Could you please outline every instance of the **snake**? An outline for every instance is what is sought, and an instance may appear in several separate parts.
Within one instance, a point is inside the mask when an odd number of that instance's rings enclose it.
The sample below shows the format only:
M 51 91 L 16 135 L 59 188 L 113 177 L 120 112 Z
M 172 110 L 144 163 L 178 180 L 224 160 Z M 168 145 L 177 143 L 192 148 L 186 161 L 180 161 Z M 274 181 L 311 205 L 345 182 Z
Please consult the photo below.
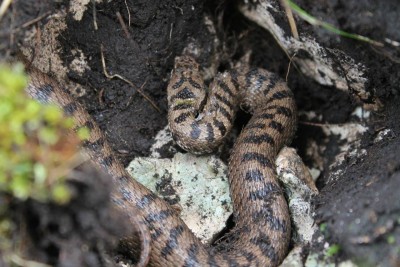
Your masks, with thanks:
M 213 246 L 203 245 L 181 219 L 176 209 L 131 177 L 116 157 L 104 134 L 82 105 L 71 96 L 63 86 L 48 75 L 32 67 L 28 67 L 30 80 L 26 90 L 31 97 L 45 103 L 54 103 L 61 107 L 66 115 L 73 117 L 77 127 L 87 127 L 90 131 L 90 137 L 82 143 L 82 150 L 98 167 L 110 175 L 114 186 L 111 197 L 115 206 L 130 217 L 133 222 L 139 221 L 142 228 L 142 251 L 138 266 L 212 266 L 216 267 L 231 266 L 278 266 L 287 254 L 290 239 L 291 227 L 288 206 L 276 176 L 275 157 L 282 147 L 289 144 L 295 132 L 297 121 L 297 112 L 293 93 L 279 76 L 264 69 L 243 67 L 218 73 L 210 85 L 206 86 L 201 74 L 200 66 L 192 56 L 184 55 L 175 58 L 175 62 L 167 88 L 168 106 L 168 122 L 173 138 L 179 146 L 192 153 L 210 153 L 222 144 L 232 127 L 238 107 L 244 107 L 253 115 L 238 137 L 230 155 L 228 177 L 233 207 L 233 215 L 234 227 Z

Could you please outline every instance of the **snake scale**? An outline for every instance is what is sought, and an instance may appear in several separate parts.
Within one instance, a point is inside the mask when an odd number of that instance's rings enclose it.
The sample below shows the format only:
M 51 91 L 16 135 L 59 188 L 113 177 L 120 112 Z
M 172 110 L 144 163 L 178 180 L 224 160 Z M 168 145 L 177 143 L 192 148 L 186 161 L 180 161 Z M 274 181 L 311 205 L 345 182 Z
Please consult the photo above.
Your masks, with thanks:
M 42 102 L 52 102 L 62 107 L 65 113 L 75 119 L 77 127 L 85 126 L 91 130 L 90 138 L 82 144 L 84 150 L 95 164 L 111 175 L 115 188 L 111 196 L 116 206 L 132 217 L 137 218 L 149 233 L 143 237 L 146 244 L 144 255 L 150 253 L 148 257 L 141 258 L 140 265 L 161 266 L 276 266 L 282 261 L 287 252 L 291 230 L 287 204 L 276 177 L 275 168 L 275 158 L 280 149 L 292 139 L 296 126 L 296 107 L 292 93 L 285 83 L 275 75 L 262 69 L 250 69 L 234 70 L 218 74 L 211 84 L 208 92 L 199 71 L 199 66 L 191 56 L 176 57 L 175 64 L 168 87 L 169 123 L 173 137 L 181 147 L 194 153 L 209 152 L 219 146 L 231 128 L 237 107 L 241 105 L 247 106 L 253 115 L 235 143 L 229 164 L 229 176 L 230 190 L 233 203 L 235 226 L 216 247 L 206 247 L 195 237 L 178 215 L 176 210 L 139 183 L 132 179 L 113 154 L 112 150 L 99 128 L 87 112 L 55 81 L 34 68 L 29 69 L 30 81 L 27 91 L 31 96 Z

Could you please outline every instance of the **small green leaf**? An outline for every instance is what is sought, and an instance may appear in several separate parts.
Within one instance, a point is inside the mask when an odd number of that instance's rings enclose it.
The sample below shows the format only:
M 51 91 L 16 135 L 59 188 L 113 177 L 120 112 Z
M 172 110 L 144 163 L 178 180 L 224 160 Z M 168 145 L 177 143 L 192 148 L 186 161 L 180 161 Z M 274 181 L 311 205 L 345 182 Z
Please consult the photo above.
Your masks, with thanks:
M 5 121 L 6 116 L 10 114 L 13 109 L 12 103 L 1 100 L 0 103 L 0 121 Z
M 36 117 L 40 111 L 41 107 L 40 103 L 36 101 L 27 101 L 27 104 L 25 110 L 30 116 L 31 117 Z
M 75 124 L 74 120 L 72 119 L 74 118 L 68 117 L 66 118 L 64 118 L 63 122 L 63 126 L 68 129 L 72 129 Z
M 47 171 L 44 165 L 40 163 L 35 163 L 37 164 L 34 164 L 33 168 L 35 180 L 36 183 L 43 184 L 45 182 L 47 174 Z
M 387 243 L 390 244 L 394 244 L 396 241 L 395 237 L 393 235 L 389 235 L 387 238 Z
M 25 162 L 24 161 L 17 163 L 14 167 L 13 172 L 14 170 L 14 174 L 19 175 L 25 175 L 31 172 L 32 168 L 32 166 L 30 162 Z
M 58 140 L 59 138 L 55 129 L 51 128 L 41 128 L 38 134 L 41 141 L 48 144 L 55 144 Z
M 58 107 L 54 105 L 46 105 L 45 107 L 45 111 L 44 116 L 45 120 L 50 123 L 55 124 L 61 121 L 63 116 L 63 114 L 59 108 L 60 107 Z
M 0 220 L 0 229 L 5 230 L 6 230 L 10 229 L 12 224 L 11 223 L 9 220 Z
M 327 229 L 327 224 L 326 223 L 322 223 L 322 225 L 321 223 L 319 227 L 321 232 L 324 233 Z
M 331 246 L 327 249 L 325 254 L 327 255 L 325 256 L 331 257 L 337 254 L 340 250 L 341 249 L 339 245 L 337 244 L 335 244 Z
M 6 182 L 6 178 L 7 178 L 5 174 L 6 173 L 1 172 L 0 175 L 0 190 L 4 189 L 3 187 Z
M 22 64 L 14 64 L 11 71 L 10 70 L 7 66 L 1 66 L 0 71 L 0 87 L 9 88 L 11 93 L 13 92 L 20 91 L 27 86 L 27 78 L 24 74 L 24 68 Z M 2 95 L 2 93 L 0 90 L 0 95 Z
M 69 201 L 71 196 L 70 192 L 68 188 L 65 184 L 56 184 L 52 189 L 52 196 L 54 200 L 55 201 L 60 204 L 64 204 L 68 202 Z
M 14 196 L 21 199 L 25 199 L 28 198 L 30 189 L 30 184 L 28 180 L 25 176 L 20 175 L 16 175 L 12 178 L 11 185 L 11 189 L 13 193 Z

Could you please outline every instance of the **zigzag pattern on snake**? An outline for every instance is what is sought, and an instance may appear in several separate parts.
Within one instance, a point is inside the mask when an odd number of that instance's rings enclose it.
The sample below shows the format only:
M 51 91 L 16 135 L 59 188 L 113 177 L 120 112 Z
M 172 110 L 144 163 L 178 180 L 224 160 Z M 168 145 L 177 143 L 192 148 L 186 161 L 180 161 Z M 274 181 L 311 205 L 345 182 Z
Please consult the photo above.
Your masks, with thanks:
M 253 115 L 236 142 L 229 162 L 229 179 L 231 196 L 233 201 L 235 226 L 218 246 L 209 248 L 201 244 L 176 213 L 168 204 L 130 177 L 124 168 L 116 159 L 104 136 L 94 121 L 80 105 L 53 80 L 46 75 L 32 68 L 29 71 L 31 79 L 27 91 L 32 97 L 44 102 L 53 102 L 62 107 L 67 115 L 74 117 L 77 127 L 86 126 L 91 130 L 91 136 L 83 145 L 85 153 L 101 168 L 112 176 L 115 189 L 112 194 L 113 202 L 126 213 L 142 223 L 150 235 L 144 234 L 146 242 L 150 242 L 151 251 L 143 251 L 142 255 L 150 254 L 149 258 L 143 256 L 139 264 L 145 265 L 148 261 L 151 266 L 276 266 L 282 261 L 287 252 L 290 236 L 290 221 L 287 204 L 276 177 L 275 168 L 275 158 L 280 149 L 292 139 L 296 126 L 296 107 L 291 90 L 275 75 L 261 69 L 231 71 L 218 74 L 210 86 L 210 93 L 206 89 L 197 64 L 190 56 L 176 57 L 175 66 L 168 86 L 169 124 L 174 138 L 181 147 L 195 153 L 207 153 L 218 147 L 231 129 L 237 107 L 241 104 L 248 106 Z

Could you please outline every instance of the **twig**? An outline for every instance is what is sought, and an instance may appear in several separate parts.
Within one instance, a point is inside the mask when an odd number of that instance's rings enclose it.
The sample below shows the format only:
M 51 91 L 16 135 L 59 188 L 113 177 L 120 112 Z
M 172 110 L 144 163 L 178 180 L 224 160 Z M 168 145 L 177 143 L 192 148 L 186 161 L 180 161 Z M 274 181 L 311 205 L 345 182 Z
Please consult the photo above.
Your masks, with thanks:
M 122 76 L 118 74 L 111 75 L 107 72 L 105 63 L 104 52 L 104 48 L 102 44 L 101 46 L 101 58 L 104 75 L 109 79 L 117 78 L 122 80 L 130 85 L 136 89 L 155 109 L 159 112 L 161 112 L 161 111 L 157 106 L 141 89 L 136 86 L 130 81 Z
M 148 79 L 146 77 L 146 79 L 142 85 L 140 86 L 140 90 L 142 90 L 147 83 Z M 127 108 L 131 103 L 132 97 L 134 95 L 131 95 L 126 105 Z
M 44 18 L 48 15 L 52 13 L 51 12 L 47 12 L 34 19 L 30 20 L 15 28 L 5 32 L 0 33 L 0 37 L 2 37 L 8 35 L 13 34 L 21 30 L 22 29 L 26 28 L 36 23 Z
M 102 88 L 99 93 L 98 100 L 101 106 L 102 104 L 103 106 L 103 98 L 104 92 L 104 88 Z
M 17 265 L 22 266 L 40 267 L 50 267 L 51 265 L 44 264 L 39 262 L 26 260 L 22 258 L 16 254 L 12 254 L 10 258 L 11 261 Z
M 285 79 L 286 83 L 287 82 L 289 73 L 290 72 L 291 64 L 293 60 L 293 59 L 296 55 L 296 53 L 294 53 L 294 55 L 289 58 L 289 62 L 287 72 Z
M 299 121 L 299 124 L 311 126 L 322 128 L 325 127 L 335 127 L 333 126 L 339 127 L 351 124 L 353 123 L 323 123 L 313 122 L 303 121 Z
M 127 38 L 130 39 L 130 37 L 131 37 L 128 29 L 120 13 L 120 12 L 117 11 L 116 14 L 118 19 L 121 26 L 124 31 Z
M 299 124 L 307 125 L 312 126 L 318 127 L 322 127 L 334 125 L 338 125 L 340 124 L 335 124 L 319 123 L 309 122 L 303 121 L 299 121 Z
M 15 22 L 15 17 L 16 16 L 12 15 L 10 17 L 10 25 L 9 30 L 10 28 L 9 43 L 10 47 L 13 47 L 15 42 L 15 34 L 12 30 L 13 26 Z M 11 50 L 7 49 L 7 58 L 10 54 L 10 51 Z M 14 13 L 14 11 L 11 12 Z M 1 17 L 0 19 L 1 21 Z
M 299 38 L 297 27 L 296 25 L 292 11 L 292 10 L 288 4 L 289 3 L 285 0 L 281 0 L 281 5 L 284 7 L 286 15 L 288 19 L 291 30 L 292 33 L 294 38 L 298 40 Z
M 21 28 L 25 28 L 28 27 L 33 24 L 41 20 L 45 17 L 51 13 L 52 12 L 47 12 L 42 15 L 25 23 L 21 25 Z
M 95 0 L 92 0 L 93 12 L 93 19 L 94 29 L 97 31 L 98 30 L 97 17 L 96 9 Z
M 128 25 L 130 28 L 131 24 L 131 17 L 129 7 L 126 0 L 125 0 L 125 4 L 127 9 L 128 15 Z
M 171 43 L 172 37 L 172 35 L 174 23 L 171 23 L 171 27 L 169 35 L 169 43 Z
M 6 12 L 9 6 L 12 2 L 14 0 L 3 0 L 0 6 L 0 22 L 2 18 Z

